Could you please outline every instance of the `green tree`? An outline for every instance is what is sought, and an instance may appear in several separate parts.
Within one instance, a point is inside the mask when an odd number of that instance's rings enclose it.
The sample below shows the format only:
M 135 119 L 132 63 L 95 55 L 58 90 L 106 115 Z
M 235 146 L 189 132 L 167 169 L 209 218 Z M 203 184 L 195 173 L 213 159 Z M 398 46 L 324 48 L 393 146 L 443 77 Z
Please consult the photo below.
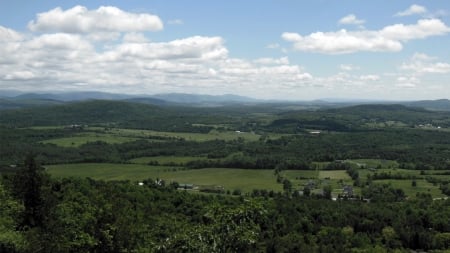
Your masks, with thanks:
M 329 199 L 331 199 L 332 195 L 331 192 L 332 194 L 332 189 L 331 185 L 327 185 L 323 187 L 323 194 L 324 198 Z
M 13 199 L 11 197 L 2 184 L 0 182 L 0 252 L 19 252 L 26 248 L 26 242 L 24 236 L 18 231 L 16 229 L 19 220 L 19 216 L 24 210 L 23 206 Z
M 23 203 L 25 208 L 23 217 L 22 226 L 31 228 L 35 227 L 39 227 L 43 225 L 45 213 L 44 206 L 43 187 L 45 183 L 48 183 L 48 175 L 44 173 L 44 169 L 37 164 L 33 155 L 28 155 L 25 160 L 24 164 L 24 168 L 17 172 L 14 178 L 14 188 L 15 194 Z

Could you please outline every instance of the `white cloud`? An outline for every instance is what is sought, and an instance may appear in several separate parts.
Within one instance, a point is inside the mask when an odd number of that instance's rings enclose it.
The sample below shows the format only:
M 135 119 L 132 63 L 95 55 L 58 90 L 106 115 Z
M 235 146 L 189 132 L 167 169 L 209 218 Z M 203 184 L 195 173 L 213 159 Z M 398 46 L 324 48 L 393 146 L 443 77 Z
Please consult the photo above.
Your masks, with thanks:
M 315 52 L 327 54 L 341 54 L 354 53 L 360 51 L 400 51 L 402 48 L 402 44 L 398 41 L 382 37 L 376 32 L 363 31 L 351 32 L 343 29 L 337 32 L 319 32 L 313 33 L 307 36 L 303 37 L 295 33 L 283 33 L 282 38 L 287 41 L 292 42 L 294 50 L 300 51 Z
M 393 16 L 408 16 L 412 15 L 423 14 L 427 12 L 427 10 L 424 6 L 416 5 L 418 4 L 413 4 L 407 9 L 403 11 L 397 13 Z
M 414 25 L 407 25 L 399 24 L 388 26 L 379 31 L 379 36 L 394 40 L 402 41 L 406 41 L 416 39 L 422 39 L 427 37 L 434 36 L 443 35 L 450 32 L 450 28 L 439 19 L 421 19 Z
M 435 57 L 431 57 L 425 54 L 419 53 L 415 53 L 409 61 L 403 63 L 400 67 L 400 69 L 405 70 L 409 70 L 419 74 L 431 73 L 436 74 L 443 74 L 450 73 L 450 63 L 442 62 L 437 62 Z
M 35 74 L 30 71 L 17 71 L 15 72 L 6 74 L 4 78 L 6 80 L 29 80 L 34 78 L 35 76 Z
M 137 33 L 133 32 L 131 33 L 126 33 L 123 37 L 123 41 L 127 43 L 146 43 L 150 41 L 145 37 L 146 36 L 142 33 Z
M 0 42 L 10 42 L 19 41 L 23 39 L 23 36 L 19 33 L 11 29 L 4 27 L 0 25 Z
M 357 66 L 350 64 L 342 64 L 338 67 L 342 70 L 345 71 L 351 71 L 359 69 L 359 66 Z
M 56 50 L 60 49 L 73 50 L 77 50 L 90 49 L 92 46 L 88 41 L 84 40 L 81 36 L 72 34 L 60 33 L 54 34 L 44 34 L 38 37 L 33 38 L 27 42 L 27 46 L 32 49 L 43 50 Z
M 360 75 L 360 80 L 365 81 L 378 81 L 380 80 L 380 76 L 378 75 L 362 75 L 361 77 Z
M 172 19 L 174 20 L 169 20 L 167 23 L 170 25 L 182 25 L 184 24 L 183 20 L 179 19 Z
M 422 81 L 415 76 L 398 76 L 396 85 L 397 87 L 406 88 L 414 88 Z
M 398 24 L 384 27 L 383 29 L 376 31 L 362 30 L 364 31 L 348 31 L 344 29 L 334 32 L 316 32 L 303 37 L 297 33 L 283 33 L 282 38 L 287 41 L 293 43 L 293 49 L 300 51 L 315 52 L 327 54 L 342 54 L 353 53 L 361 51 L 382 52 L 394 52 L 402 50 L 404 42 L 416 39 L 421 39 L 432 36 L 443 35 L 450 32 L 450 28 L 440 20 L 436 19 L 421 19 L 416 24 L 408 25 Z
M 117 55 L 114 57 L 130 57 L 150 59 L 206 59 L 223 58 L 227 57 L 228 51 L 223 45 L 223 39 L 219 37 L 209 37 L 196 36 L 188 38 L 175 40 L 169 42 L 147 43 L 125 43 L 121 44 L 108 54 Z
M 289 61 L 288 57 L 282 57 L 277 59 L 273 58 L 260 58 L 253 61 L 258 64 L 269 65 L 289 64 Z
M 77 6 L 64 11 L 59 7 L 49 11 L 37 14 L 37 19 L 29 22 L 28 27 L 31 31 L 38 32 L 53 32 L 76 33 L 109 32 L 131 32 L 158 31 L 163 29 L 163 24 L 158 16 L 144 13 L 143 14 L 126 12 L 116 7 L 108 6 L 102 6 L 95 10 L 89 10 L 83 6 Z
M 271 90 L 270 94 L 279 89 L 293 89 L 310 85 L 314 77 L 300 66 L 290 63 L 288 57 L 274 58 L 261 58 L 254 60 L 230 58 L 223 37 L 194 36 L 165 42 L 154 42 L 149 40 L 143 32 L 124 33 L 122 39 L 102 45 L 89 34 L 52 33 L 30 34 L 19 41 L 10 41 L 0 42 L 0 61 L 3 65 L 0 69 L 0 82 L 3 88 L 46 91 L 64 90 L 66 91 L 92 89 L 112 92 L 149 93 L 179 91 L 204 92 L 207 88 L 217 93 L 238 91 L 243 94 L 255 94 Z M 10 34 L 16 34 L 12 29 L 5 30 Z
M 365 20 L 359 19 L 353 14 L 350 14 L 344 17 L 339 20 L 339 24 L 348 25 L 361 25 L 365 23 Z

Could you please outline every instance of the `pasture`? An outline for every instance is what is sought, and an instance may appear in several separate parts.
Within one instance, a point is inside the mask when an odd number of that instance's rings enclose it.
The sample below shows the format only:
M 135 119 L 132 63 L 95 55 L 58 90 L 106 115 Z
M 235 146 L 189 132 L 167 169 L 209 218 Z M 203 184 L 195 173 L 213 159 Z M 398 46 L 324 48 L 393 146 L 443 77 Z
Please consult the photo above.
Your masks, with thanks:
M 146 164 L 154 162 L 156 162 L 161 165 L 180 164 L 184 165 L 185 164 L 191 161 L 202 160 L 207 160 L 207 157 L 203 157 L 197 156 L 199 157 L 185 156 L 156 156 L 152 157 L 141 157 L 129 160 L 130 163 L 141 164 Z
M 418 193 L 426 193 L 431 194 L 433 198 L 440 198 L 445 197 L 440 190 L 438 186 L 435 186 L 425 180 L 416 180 L 416 186 L 412 186 L 412 180 L 401 180 L 388 179 L 384 180 L 374 180 L 374 183 L 389 184 L 393 186 L 394 188 L 398 188 L 402 189 L 409 198 L 414 198 L 417 192 Z
M 138 138 L 134 138 L 105 134 L 90 132 L 86 132 L 82 133 L 76 134 L 70 137 L 59 138 L 46 140 L 40 143 L 48 144 L 48 143 L 63 147 L 78 147 L 89 142 L 102 141 L 110 144 L 123 143 L 138 140 Z
M 175 132 L 165 132 L 149 130 L 133 129 L 111 128 L 113 129 L 105 130 L 105 133 L 123 136 L 139 138 L 152 137 L 152 136 L 157 137 L 184 139 L 190 141 L 197 141 L 199 142 L 215 140 L 223 140 L 228 141 L 235 140 L 241 138 L 247 141 L 257 141 L 260 137 L 260 135 L 254 133 L 248 132 L 222 131 L 212 130 L 207 133 L 197 133 Z M 87 128 L 90 129 L 94 129 L 98 130 L 98 128 Z
M 243 192 L 250 192 L 254 189 L 263 189 L 277 191 L 282 191 L 282 185 L 276 183 L 276 178 L 272 170 L 231 169 L 217 168 L 213 168 L 190 170 L 186 170 L 179 168 L 173 168 L 135 164 L 120 164 L 98 163 L 87 163 L 83 164 L 67 164 L 46 166 L 47 171 L 52 175 L 56 177 L 88 177 L 100 180 L 126 180 L 139 181 L 150 178 L 154 179 L 159 178 L 164 180 L 169 183 L 174 182 L 208 186 L 222 186 L 227 190 L 239 189 Z
M 230 141 L 240 139 L 247 141 L 257 141 L 261 136 L 252 132 L 222 131 L 212 130 L 208 133 L 196 133 L 174 132 L 162 132 L 150 130 L 113 128 L 88 127 L 80 132 L 76 132 L 67 137 L 44 140 L 40 143 L 49 143 L 64 147 L 78 147 L 88 142 L 102 141 L 111 144 L 129 142 L 142 139 L 153 141 L 163 141 L 168 138 L 175 139 L 183 139 L 189 141 L 206 142 L 204 141 L 219 140 Z M 61 129 L 64 127 L 52 126 L 48 126 L 44 127 L 39 127 L 39 129 Z M 275 135 L 270 138 L 278 138 L 282 135 Z M 35 126 L 33 129 L 37 129 Z

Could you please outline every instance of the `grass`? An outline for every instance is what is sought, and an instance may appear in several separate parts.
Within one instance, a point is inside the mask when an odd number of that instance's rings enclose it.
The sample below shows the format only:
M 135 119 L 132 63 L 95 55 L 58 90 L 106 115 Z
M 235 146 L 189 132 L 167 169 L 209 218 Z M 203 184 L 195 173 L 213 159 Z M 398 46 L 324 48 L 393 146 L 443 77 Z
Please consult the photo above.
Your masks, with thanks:
M 287 171 L 282 171 L 281 175 L 290 180 L 307 179 L 311 179 L 309 178 L 316 179 L 317 179 L 319 174 L 319 171 L 315 170 L 285 170 Z
M 398 174 L 408 176 L 425 177 L 422 175 L 420 175 L 420 171 L 418 170 L 397 169 L 377 169 L 373 171 L 372 171 L 368 169 L 359 169 L 358 172 L 361 179 L 367 179 L 367 177 L 369 174 L 373 175 L 375 173 L 379 173 L 377 174 L 384 173 L 389 173 L 393 175 L 397 175 Z
M 101 180 L 142 180 L 148 178 L 156 178 L 160 172 L 167 169 L 166 167 L 158 166 L 150 166 L 134 164 L 121 164 L 99 163 L 85 163 L 81 164 L 66 164 L 45 166 L 48 172 L 55 177 L 88 177 Z
M 51 139 L 40 142 L 46 144 L 48 143 L 57 145 L 63 147 L 76 147 L 80 146 L 89 142 L 102 141 L 111 144 L 129 142 L 137 140 L 137 138 L 133 138 L 120 136 L 116 136 L 107 134 L 96 133 L 90 132 L 83 132 L 85 133 L 80 133 L 70 137 Z
M 103 141 L 111 144 L 128 142 L 143 139 L 154 141 L 165 141 L 163 140 L 158 140 L 162 138 L 169 138 L 184 139 L 190 141 L 196 141 L 201 142 L 215 140 L 222 140 L 229 141 L 241 138 L 246 141 L 257 141 L 261 136 L 255 133 L 247 132 L 223 131 L 212 130 L 208 133 L 194 133 L 172 132 L 161 132 L 149 130 L 131 129 L 121 129 L 117 128 L 107 129 L 100 127 L 87 127 L 82 133 L 77 133 L 70 137 L 51 139 L 42 141 L 41 143 L 49 143 L 64 147 L 77 147 L 88 142 L 99 141 Z M 39 129 L 58 129 L 63 127 L 51 126 L 47 126 L 43 127 L 39 127 Z M 281 135 L 274 135 L 273 138 L 279 138 Z
M 318 179 L 325 179 L 338 180 L 342 179 L 343 180 L 351 180 L 350 176 L 349 176 L 345 170 L 329 170 L 325 171 L 319 171 Z
M 235 140 L 239 138 L 242 138 L 247 141 L 255 141 L 259 139 L 260 135 L 249 132 L 242 132 L 238 133 L 233 131 L 222 131 L 212 130 L 208 133 L 195 133 L 173 132 L 162 132 L 149 130 L 129 129 L 125 129 L 113 128 L 104 132 L 121 136 L 130 136 L 140 138 L 155 136 L 158 137 L 165 137 L 178 138 L 187 140 L 192 141 L 198 141 L 200 142 L 214 140 L 224 140 L 226 141 Z M 98 128 L 87 128 L 90 129 L 94 129 L 98 130 Z
M 427 193 L 431 194 L 434 198 L 438 198 L 445 197 L 439 189 L 438 186 L 434 186 L 434 185 L 424 180 L 416 180 L 417 184 L 416 188 L 412 186 L 412 180 L 393 180 L 389 179 L 387 180 L 375 180 L 374 183 L 377 183 L 390 184 L 395 188 L 399 188 L 403 190 L 408 197 L 413 198 L 415 197 L 416 193 Z
M 217 168 L 200 169 L 194 170 L 168 169 L 167 167 L 155 166 L 150 166 L 138 164 L 128 164 L 86 163 L 84 164 L 67 164 L 46 166 L 48 172 L 55 177 L 88 177 L 101 180 L 130 180 L 137 181 L 151 178 L 155 179 L 160 178 L 169 182 L 174 181 L 180 183 L 189 183 L 197 185 L 218 185 L 222 186 L 227 190 L 239 189 L 244 192 L 249 192 L 255 189 L 264 189 L 278 191 L 282 191 L 282 185 L 276 183 L 276 178 L 272 170 L 231 169 Z
M 182 156 L 156 156 L 152 157 L 141 157 L 129 160 L 129 162 L 139 164 L 147 164 L 150 162 L 157 162 L 162 165 L 167 164 L 173 163 L 180 164 L 185 164 L 191 161 L 202 160 L 207 160 L 207 158 L 206 157 L 202 157 Z

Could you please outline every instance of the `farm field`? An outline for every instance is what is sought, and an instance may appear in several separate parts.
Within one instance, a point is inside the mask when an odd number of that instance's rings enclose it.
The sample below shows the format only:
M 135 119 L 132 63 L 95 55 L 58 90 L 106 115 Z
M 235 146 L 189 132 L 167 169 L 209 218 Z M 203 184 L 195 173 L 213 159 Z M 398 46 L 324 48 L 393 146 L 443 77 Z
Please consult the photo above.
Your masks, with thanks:
M 40 143 L 48 144 L 48 143 L 63 147 L 78 147 L 89 142 L 102 141 L 111 144 L 123 143 L 138 140 L 138 138 L 133 138 L 106 134 L 102 134 L 90 132 L 76 134 L 72 137 L 68 137 L 45 140 Z
M 358 171 L 361 179 L 367 179 L 368 174 L 369 175 L 372 175 L 376 173 L 378 174 L 382 173 L 386 173 L 392 175 L 410 176 L 421 177 L 425 177 L 422 175 L 420 175 L 420 170 L 416 170 L 400 169 L 394 168 L 396 169 L 375 169 L 371 170 L 367 169 L 359 169 Z
M 168 182 L 174 182 L 199 185 L 212 186 L 222 186 L 227 190 L 239 189 L 244 192 L 250 192 L 254 189 L 263 189 L 277 191 L 282 191 L 282 185 L 276 183 L 276 178 L 272 170 L 262 170 L 213 168 L 190 170 L 183 170 L 179 168 L 172 168 L 157 166 L 151 166 L 135 164 L 111 164 L 88 163 L 84 164 L 75 164 L 53 165 L 46 166 L 48 172 L 55 177 L 88 177 L 100 180 L 130 180 L 137 181 L 151 178 L 153 179 L 160 178 Z
M 208 160 L 208 158 L 199 156 L 194 157 L 190 156 L 155 156 L 153 157 L 141 157 L 129 160 L 129 162 L 137 164 L 147 164 L 151 162 L 156 162 L 160 164 L 160 165 L 173 164 L 171 163 L 180 164 L 185 164 L 191 161 L 202 160 Z
M 346 180 L 351 180 L 350 176 L 347 174 L 345 170 L 322 170 L 324 171 L 319 171 L 318 179 L 323 179 Z
M 88 127 L 81 132 L 75 133 L 70 137 L 58 138 L 45 140 L 40 142 L 45 144 L 49 143 L 64 147 L 78 147 L 88 142 L 101 141 L 111 144 L 118 144 L 143 139 L 154 141 L 163 141 L 167 138 L 182 139 L 190 141 L 196 141 L 201 142 L 215 140 L 220 140 L 229 141 L 241 138 L 246 141 L 257 141 L 261 136 L 257 134 L 249 132 L 222 131 L 212 130 L 208 133 L 194 133 L 172 132 L 162 132 L 149 130 L 131 129 L 125 129 L 117 128 L 107 129 L 99 127 Z M 48 126 L 44 127 L 34 127 L 29 129 L 42 130 L 57 129 L 61 129 L 64 127 L 52 126 Z M 269 136 L 269 138 L 273 139 L 281 137 L 283 135 L 274 134 L 273 136 Z
M 165 132 L 149 130 L 133 129 L 113 128 L 105 131 L 105 133 L 110 134 L 121 136 L 126 136 L 131 137 L 142 138 L 154 136 L 159 137 L 184 139 L 190 141 L 196 141 L 200 142 L 214 140 L 223 140 L 228 141 L 237 139 L 242 138 L 247 141 L 257 141 L 260 137 L 260 135 L 254 133 L 248 132 L 222 131 L 212 130 L 208 133 L 196 133 L 174 132 Z M 97 130 L 100 128 L 88 128 L 87 129 Z
M 389 184 L 390 184 L 395 188 L 399 188 L 403 190 L 408 197 L 413 198 L 415 197 L 416 193 L 426 193 L 431 194 L 433 198 L 442 198 L 446 196 L 440 191 L 439 186 L 435 186 L 425 180 L 416 180 L 416 187 L 412 186 L 412 180 L 400 180 L 388 179 L 386 180 L 374 180 L 374 183 Z

